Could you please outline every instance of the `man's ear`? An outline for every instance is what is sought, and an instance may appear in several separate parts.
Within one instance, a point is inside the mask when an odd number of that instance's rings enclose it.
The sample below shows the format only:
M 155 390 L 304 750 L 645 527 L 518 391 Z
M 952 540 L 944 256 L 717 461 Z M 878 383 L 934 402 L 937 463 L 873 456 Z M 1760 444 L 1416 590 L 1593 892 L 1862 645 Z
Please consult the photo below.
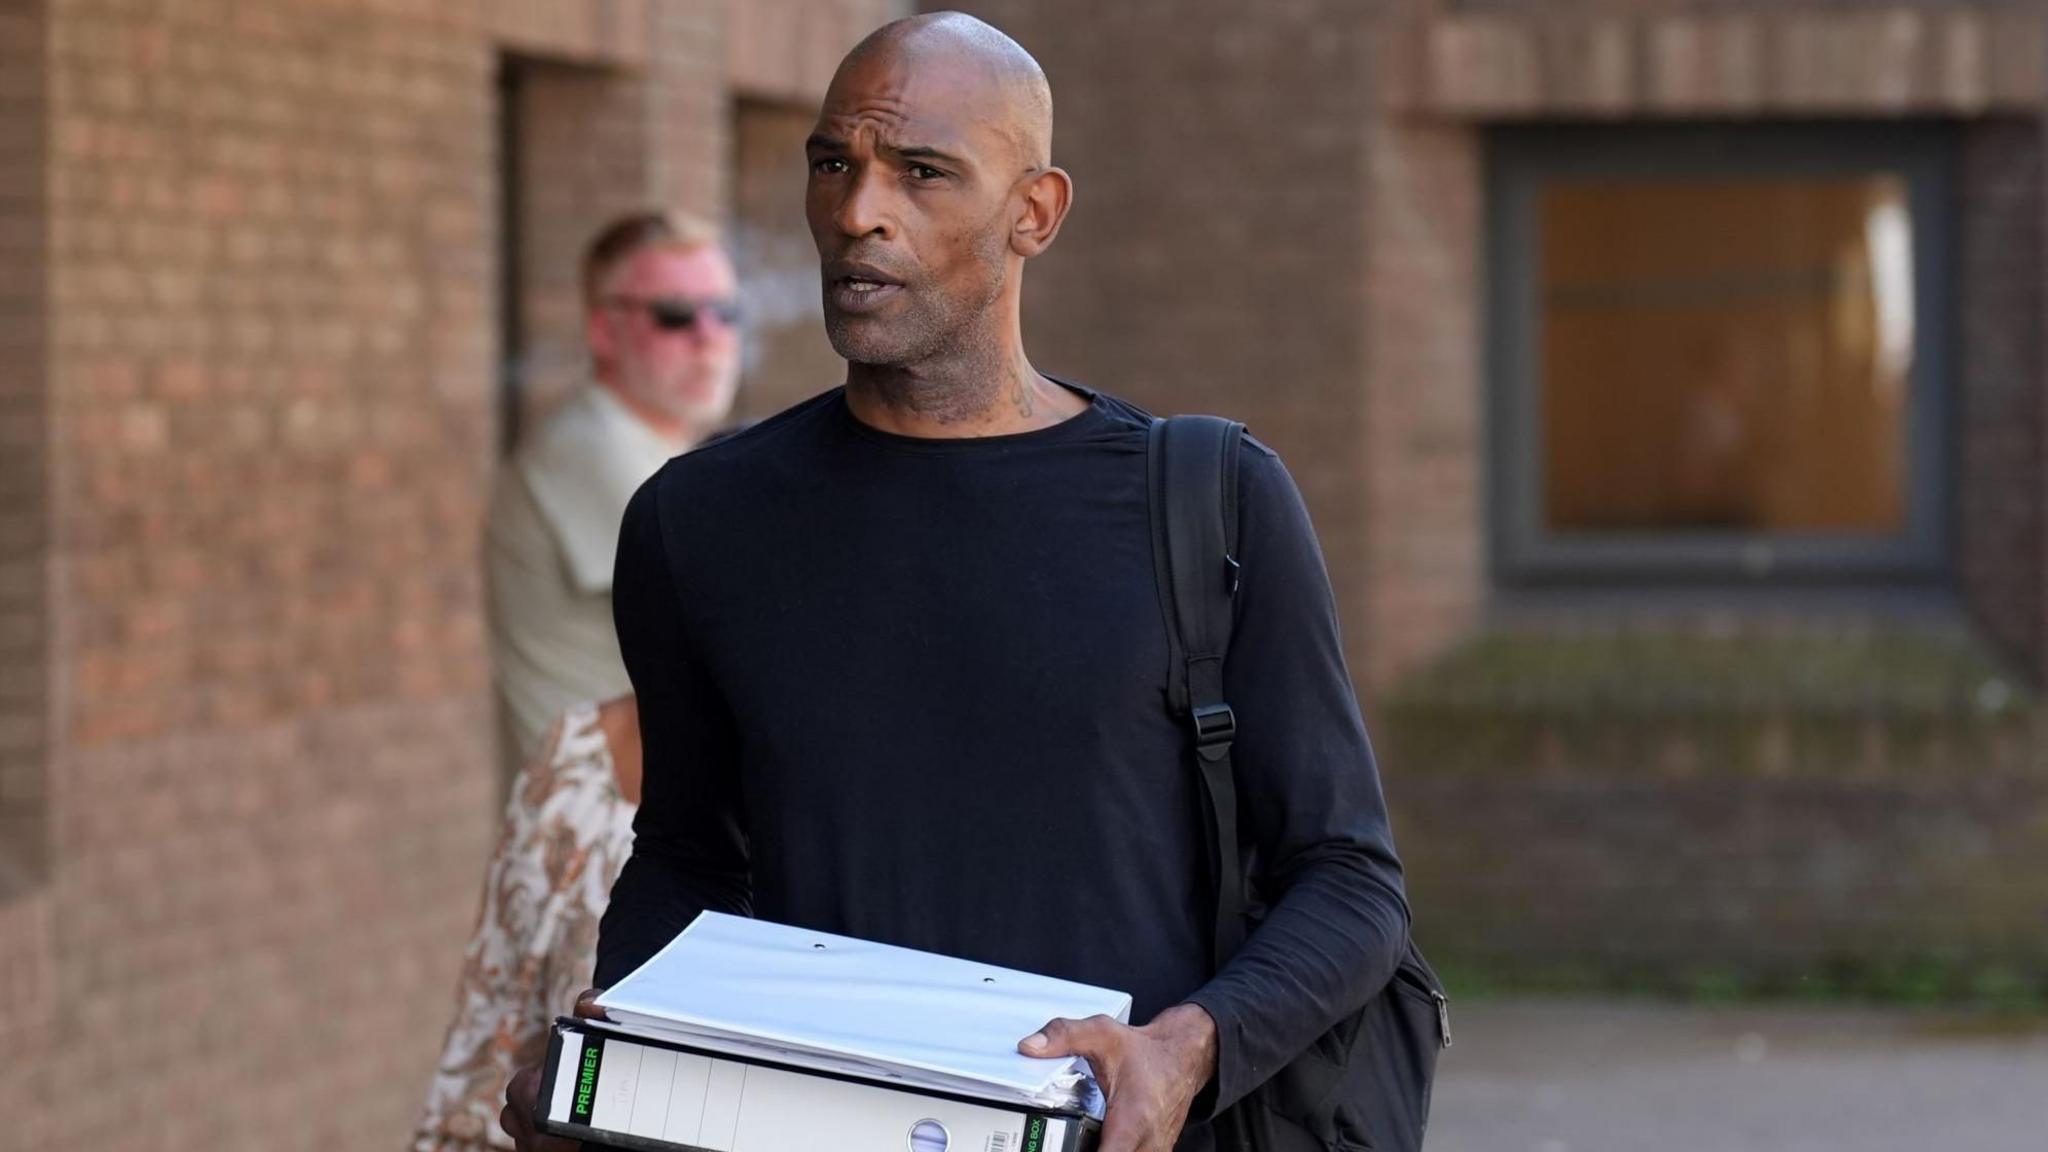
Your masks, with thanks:
M 594 361 L 608 362 L 614 358 L 614 337 L 609 319 L 602 307 L 594 305 L 586 309 L 585 322 L 585 336 L 586 348 Z
M 1027 259 L 1040 253 L 1052 244 L 1071 206 L 1074 192 L 1072 179 L 1063 169 L 1048 167 L 1030 177 L 1021 190 L 1021 210 L 1017 216 L 1010 240 L 1012 251 Z

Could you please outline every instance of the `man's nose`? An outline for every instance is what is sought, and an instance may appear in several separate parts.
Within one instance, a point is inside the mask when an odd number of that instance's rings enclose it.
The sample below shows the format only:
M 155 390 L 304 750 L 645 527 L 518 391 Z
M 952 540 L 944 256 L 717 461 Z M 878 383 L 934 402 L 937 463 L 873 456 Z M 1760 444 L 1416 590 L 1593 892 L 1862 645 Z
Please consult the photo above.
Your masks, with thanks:
M 886 239 L 893 237 L 893 220 L 889 208 L 884 175 L 869 167 L 848 180 L 834 215 L 834 223 L 844 235 L 853 238 L 861 238 L 873 235 Z

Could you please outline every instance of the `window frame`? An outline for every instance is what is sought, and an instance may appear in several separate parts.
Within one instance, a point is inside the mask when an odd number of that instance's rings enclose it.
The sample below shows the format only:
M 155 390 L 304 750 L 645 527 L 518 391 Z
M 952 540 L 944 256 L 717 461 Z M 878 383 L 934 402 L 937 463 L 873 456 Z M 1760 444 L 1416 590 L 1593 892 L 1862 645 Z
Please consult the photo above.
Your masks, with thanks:
M 1486 375 L 1490 415 L 1489 516 L 1495 581 L 1507 586 L 1679 583 L 1746 588 L 1805 584 L 1940 585 L 1950 576 L 1954 263 L 1957 194 L 1954 133 L 1937 121 L 1881 124 L 1503 127 L 1489 130 L 1486 146 Z M 1671 176 L 1716 179 L 1894 173 L 1904 179 L 1913 231 L 1916 348 L 1906 411 L 1905 525 L 1898 535 L 1874 540 L 1819 533 L 1770 533 L 1708 530 L 1623 533 L 1560 533 L 1544 524 L 1541 404 L 1539 193 L 1557 178 Z

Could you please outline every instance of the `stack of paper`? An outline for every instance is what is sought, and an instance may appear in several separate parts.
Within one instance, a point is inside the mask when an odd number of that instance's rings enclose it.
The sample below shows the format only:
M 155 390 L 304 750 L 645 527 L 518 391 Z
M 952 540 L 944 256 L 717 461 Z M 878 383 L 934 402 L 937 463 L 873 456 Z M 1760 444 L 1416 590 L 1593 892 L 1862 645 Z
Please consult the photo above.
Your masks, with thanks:
M 1053 1018 L 1104 1015 L 1128 1022 L 1129 994 L 907 949 L 715 913 L 705 913 L 649 962 L 600 996 L 598 1003 L 610 1018 L 636 1032 L 710 1050 L 924 1089 L 1044 1108 L 1099 1111 L 1099 1100 L 1085 1062 L 1077 1057 L 1045 1059 L 1022 1056 L 1015 1045 Z

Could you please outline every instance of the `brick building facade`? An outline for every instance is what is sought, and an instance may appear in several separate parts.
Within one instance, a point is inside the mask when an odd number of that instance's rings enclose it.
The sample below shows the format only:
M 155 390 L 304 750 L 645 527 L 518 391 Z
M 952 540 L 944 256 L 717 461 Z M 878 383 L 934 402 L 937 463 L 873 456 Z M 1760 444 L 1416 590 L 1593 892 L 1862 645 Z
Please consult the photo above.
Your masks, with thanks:
M 1045 62 L 1059 100 L 1058 157 L 1080 184 L 1067 232 L 1030 274 L 1027 331 L 1037 363 L 1160 408 L 1234 413 L 1287 456 L 1316 516 L 1395 803 L 1426 942 L 1443 957 L 1527 971 L 1804 981 L 1884 968 L 1946 980 L 2048 980 L 2048 776 L 2032 700 L 2048 663 L 2042 499 L 2043 141 L 2048 5 L 2033 3 L 1340 2 L 975 0 Z M 663 201 L 729 219 L 755 317 L 745 408 L 765 414 L 837 377 L 816 325 L 814 267 L 797 212 L 809 110 L 843 48 L 901 6 L 886 0 L 17 0 L 0 8 L 0 1038 L 0 1109 L 24 1147 L 117 1149 L 393 1147 L 411 1118 L 438 1035 L 489 832 L 493 758 L 477 550 L 484 495 L 502 443 L 578 369 L 574 258 L 591 227 L 617 209 Z M 1886 147 L 1931 139 L 1946 205 L 1914 223 L 1946 237 L 1926 301 L 1951 321 L 1937 376 L 1938 452 L 1901 490 L 1933 492 L 1935 552 L 1910 580 L 1823 570 L 1808 580 L 1616 573 L 1541 579 L 1505 561 L 1503 459 L 1541 449 L 1503 415 L 1518 357 L 1488 301 L 1527 278 L 1499 212 L 1516 156 Z
M 655 202 L 728 216 L 739 143 L 757 119 L 813 106 L 843 49 L 899 8 L 887 0 L 585 0 L 524 4 L 340 0 L 21 0 L 0 7 L 0 680 L 0 1036 L 5 1146 L 57 1148 L 397 1148 L 423 1096 L 491 833 L 494 753 L 481 606 L 479 524 L 503 432 L 529 395 L 574 369 L 576 256 L 606 214 Z
M 2043 595 L 2043 99 L 2048 96 L 2048 8 L 2035 3 L 1685 3 L 1650 0 L 1298 2 L 975 0 L 963 6 L 1007 28 L 1040 57 L 1056 88 L 1058 160 L 1077 176 L 1077 205 L 1058 246 L 1032 270 L 1026 315 L 1037 361 L 1166 410 L 1217 409 L 1244 419 L 1288 459 L 1316 517 L 1391 793 L 1424 939 L 1443 959 L 1549 981 L 1975 991 L 2048 986 L 2048 777 L 2031 701 L 2048 662 Z M 1529 381 L 1551 349 L 1512 322 L 1559 299 L 1521 248 L 1543 222 L 1520 207 L 1561 189 L 1600 196 L 1616 218 L 1653 206 L 1667 176 L 1701 204 L 1743 204 L 1758 180 L 1826 188 L 1924 145 L 1933 193 L 1910 198 L 1920 330 L 1904 437 L 1926 454 L 1903 466 L 1927 546 L 1909 560 L 1855 561 L 1833 540 L 1751 532 L 1577 537 L 1549 530 L 1514 460 L 1602 471 L 1602 460 L 1559 458 L 1528 407 L 1549 402 Z M 1705 279 L 1661 288 L 1759 295 L 1794 289 Z M 1599 221 L 1582 248 L 1621 262 L 1643 254 L 1602 240 Z M 1624 397 L 1672 386 L 1655 370 L 1626 377 Z M 1839 451 L 1827 428 L 1793 451 Z M 1517 562 L 1534 519 L 1539 564 Z M 1604 304 L 1642 307 L 1644 298 L 1610 290 Z M 1807 378 L 1791 371 L 1761 379 L 1789 390 Z

